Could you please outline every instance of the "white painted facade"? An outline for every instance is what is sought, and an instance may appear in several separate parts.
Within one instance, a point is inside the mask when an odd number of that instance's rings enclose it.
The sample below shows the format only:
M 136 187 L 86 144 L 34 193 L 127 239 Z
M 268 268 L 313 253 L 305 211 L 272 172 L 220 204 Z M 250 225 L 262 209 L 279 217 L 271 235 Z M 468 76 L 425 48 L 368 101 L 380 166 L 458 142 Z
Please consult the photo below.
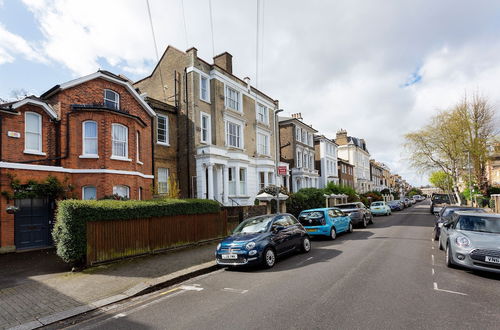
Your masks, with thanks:
M 338 147 L 336 143 L 329 139 L 323 136 L 315 136 L 315 144 L 319 144 L 319 148 L 316 148 L 315 150 L 317 158 L 319 157 L 320 169 L 319 188 L 324 188 L 330 182 L 337 184 L 339 183 L 338 172 Z
M 360 148 L 350 141 L 348 144 L 339 146 L 338 149 L 338 157 L 346 160 L 352 165 L 354 165 L 354 176 L 355 188 L 359 193 L 363 193 L 371 190 L 372 186 L 370 178 L 370 154 L 366 151 Z

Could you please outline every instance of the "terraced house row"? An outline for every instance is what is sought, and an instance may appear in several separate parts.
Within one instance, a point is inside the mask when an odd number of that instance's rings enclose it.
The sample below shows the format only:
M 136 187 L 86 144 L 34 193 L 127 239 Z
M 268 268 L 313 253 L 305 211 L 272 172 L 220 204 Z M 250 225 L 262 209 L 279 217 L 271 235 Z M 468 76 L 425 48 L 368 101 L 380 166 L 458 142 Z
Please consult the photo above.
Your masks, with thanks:
M 388 187 L 383 165 L 368 160 L 370 156 L 363 140 L 347 136 L 347 132 L 341 130 L 335 139 L 329 139 L 305 122 L 299 113 L 290 117 L 280 116 L 279 102 L 251 85 L 250 79 L 233 75 L 232 56 L 226 52 L 214 57 L 212 64 L 198 57 L 196 47 L 183 51 L 169 46 L 150 75 L 136 82 L 106 71 L 100 71 L 53 87 L 38 97 L 33 96 L 0 105 L 0 248 L 2 252 L 50 246 L 55 202 L 59 198 L 98 199 L 107 198 L 150 199 L 156 196 L 173 195 L 183 198 L 214 199 L 225 205 L 252 205 L 260 190 L 275 183 L 293 192 L 306 187 L 323 187 L 330 182 L 356 187 L 361 192 Z

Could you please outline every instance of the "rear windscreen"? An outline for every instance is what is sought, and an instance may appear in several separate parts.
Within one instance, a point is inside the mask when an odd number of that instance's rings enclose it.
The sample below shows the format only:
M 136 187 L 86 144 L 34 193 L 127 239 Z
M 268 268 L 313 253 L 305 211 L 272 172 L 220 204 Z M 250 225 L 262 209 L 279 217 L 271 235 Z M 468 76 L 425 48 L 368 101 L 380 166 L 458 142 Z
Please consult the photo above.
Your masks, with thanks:
M 319 226 L 324 224 L 325 222 L 324 216 L 324 212 L 320 211 L 312 211 L 310 212 L 302 212 L 299 216 L 299 222 L 304 226 Z
M 443 203 L 450 204 L 450 199 L 448 195 L 434 195 L 432 198 L 432 202 L 436 204 L 441 204 Z

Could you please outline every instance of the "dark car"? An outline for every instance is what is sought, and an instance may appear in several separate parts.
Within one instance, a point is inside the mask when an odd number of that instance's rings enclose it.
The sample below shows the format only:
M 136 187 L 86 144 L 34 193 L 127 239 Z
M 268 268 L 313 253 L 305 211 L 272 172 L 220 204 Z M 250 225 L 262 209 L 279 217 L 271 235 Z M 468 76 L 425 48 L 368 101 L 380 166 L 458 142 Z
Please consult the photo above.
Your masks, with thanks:
M 360 226 L 366 228 L 368 223 L 371 224 L 373 223 L 373 216 L 369 209 L 367 209 L 365 205 L 361 202 L 352 202 L 354 203 L 340 204 L 334 206 L 340 209 L 348 215 L 351 219 L 352 224 L 356 226 Z
M 483 208 L 478 208 L 462 206 L 444 206 L 439 213 L 436 220 L 434 230 L 434 239 L 437 240 L 439 239 L 441 229 L 444 223 L 451 221 L 453 214 L 457 211 L 464 211 L 482 213 L 486 212 Z
M 438 214 L 444 206 L 449 205 L 453 205 L 454 201 L 451 195 L 447 194 L 433 194 L 431 198 L 430 213 L 433 214 Z
M 400 211 L 404 209 L 404 205 L 401 201 L 397 200 L 393 200 L 395 201 L 389 201 L 388 204 L 392 211 Z
M 310 238 L 307 232 L 304 228 L 294 216 L 290 214 L 271 214 L 249 218 L 239 224 L 234 230 L 232 235 L 226 238 L 217 246 L 215 255 L 218 265 L 237 266 L 251 264 L 261 264 L 265 267 L 269 268 L 273 267 L 278 256 L 291 252 L 299 250 L 303 252 L 309 252 L 311 248 Z

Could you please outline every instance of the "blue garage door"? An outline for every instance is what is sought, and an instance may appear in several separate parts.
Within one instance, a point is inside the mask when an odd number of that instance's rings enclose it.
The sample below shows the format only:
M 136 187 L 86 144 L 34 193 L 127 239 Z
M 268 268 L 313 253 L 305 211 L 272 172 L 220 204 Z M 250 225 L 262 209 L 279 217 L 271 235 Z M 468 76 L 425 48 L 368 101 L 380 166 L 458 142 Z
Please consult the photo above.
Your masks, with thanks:
M 53 203 L 48 199 L 35 198 L 37 199 L 17 199 L 14 204 L 20 209 L 15 215 L 15 241 L 16 249 L 38 248 L 50 246 L 52 245 L 51 235 L 53 212 Z

